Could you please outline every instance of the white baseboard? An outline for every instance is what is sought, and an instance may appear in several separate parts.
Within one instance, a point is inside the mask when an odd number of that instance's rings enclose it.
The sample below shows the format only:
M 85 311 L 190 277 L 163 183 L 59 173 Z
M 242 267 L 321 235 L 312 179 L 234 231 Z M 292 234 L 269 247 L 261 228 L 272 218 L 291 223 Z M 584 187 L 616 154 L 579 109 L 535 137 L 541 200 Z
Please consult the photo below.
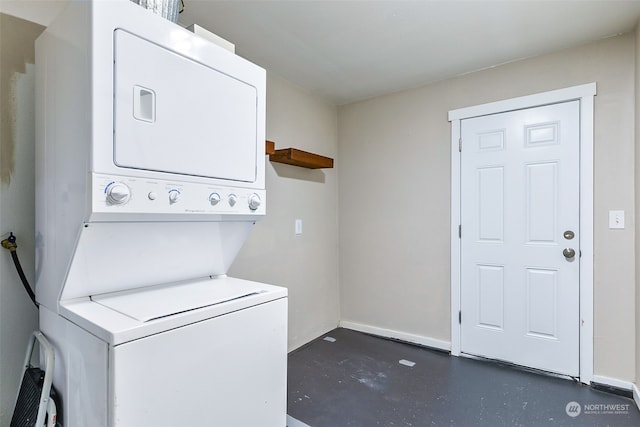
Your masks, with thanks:
M 350 329 L 375 335 L 387 338 L 395 339 L 441 350 L 450 351 L 451 347 L 451 343 L 450 342 L 427 337 L 403 332 L 358 323 L 346 321 L 340 321 L 339 326 L 343 328 Z
M 640 390 L 639 390 L 637 385 L 635 384 L 633 384 L 633 398 L 639 410 L 640 410 Z
M 287 351 L 289 354 L 303 347 L 326 334 L 340 325 L 333 325 L 329 326 L 324 326 L 324 332 L 318 333 L 318 331 L 313 332 L 313 335 L 304 337 L 296 337 L 295 340 L 288 339 L 289 345 Z M 292 341 L 294 342 L 292 346 Z
M 289 415 L 287 415 L 287 426 L 285 427 L 311 427 L 306 424 L 294 418 Z
M 605 376 L 593 375 L 591 380 L 592 382 L 630 391 L 634 389 L 634 385 L 632 382 L 620 380 L 618 379 L 606 377 Z

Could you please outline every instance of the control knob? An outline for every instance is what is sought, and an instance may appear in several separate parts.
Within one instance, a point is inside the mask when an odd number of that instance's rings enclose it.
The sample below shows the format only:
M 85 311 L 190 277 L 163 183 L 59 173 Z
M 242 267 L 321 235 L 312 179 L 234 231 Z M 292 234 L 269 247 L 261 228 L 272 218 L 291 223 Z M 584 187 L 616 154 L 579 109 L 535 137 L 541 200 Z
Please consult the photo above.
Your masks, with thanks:
M 169 199 L 169 203 L 172 204 L 177 203 L 180 197 L 180 192 L 177 190 L 171 190 L 168 195 Z
M 228 196 L 228 202 L 231 207 L 234 207 L 237 201 L 237 196 L 234 194 L 232 194 Z
M 261 200 L 258 194 L 255 193 L 250 196 L 249 195 L 248 204 L 250 209 L 253 210 L 257 210 L 258 208 L 261 204 Z
M 106 199 L 108 204 L 113 205 L 122 205 L 128 202 L 131 196 L 131 192 L 129 188 L 126 184 L 118 182 L 114 182 L 109 185 L 106 189 Z
M 221 198 L 219 194 L 214 192 L 215 193 L 211 193 L 209 197 L 209 201 L 212 206 L 216 206 L 221 200 Z

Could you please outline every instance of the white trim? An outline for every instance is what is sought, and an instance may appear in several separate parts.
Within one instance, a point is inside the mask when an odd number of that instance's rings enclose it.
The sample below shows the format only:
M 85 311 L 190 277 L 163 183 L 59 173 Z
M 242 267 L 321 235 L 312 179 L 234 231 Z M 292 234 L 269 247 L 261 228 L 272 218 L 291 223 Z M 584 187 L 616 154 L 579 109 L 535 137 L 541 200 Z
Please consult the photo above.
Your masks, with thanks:
M 581 110 L 580 115 L 581 131 L 580 188 L 580 226 L 581 252 L 580 275 L 580 316 L 581 320 L 580 343 L 580 381 L 587 384 L 592 381 L 594 365 L 594 356 L 593 339 L 594 335 L 593 314 L 594 302 L 593 298 L 594 278 L 593 274 L 594 260 L 594 237 L 593 233 L 594 223 L 594 200 L 593 195 L 594 177 L 593 173 L 594 157 L 594 97 L 596 93 L 596 83 L 585 85 L 583 95 L 580 99 Z
M 339 327 L 353 330 L 383 337 L 421 345 L 424 346 L 441 350 L 450 351 L 450 342 L 445 341 L 418 335 L 367 325 L 348 321 L 340 321 Z
M 460 167 L 461 155 L 458 149 L 460 134 L 460 120 L 473 117 L 535 107 L 573 100 L 580 100 L 581 153 L 580 162 L 580 216 L 581 250 L 580 275 L 580 316 L 581 320 L 580 339 L 580 381 L 588 385 L 593 379 L 593 160 L 593 146 L 594 106 L 593 97 L 597 94 L 596 82 L 577 86 L 449 111 L 449 119 L 451 123 L 451 281 L 451 355 L 460 356 L 461 329 L 457 319 L 460 308 L 460 285 L 461 251 L 458 230 L 461 212 L 460 205 Z
M 635 401 L 636 405 L 640 411 L 640 390 L 639 390 L 637 385 L 635 384 L 633 384 L 633 400 Z
M 604 376 L 593 375 L 591 381 L 593 383 L 599 384 L 607 386 L 613 387 L 624 390 L 631 391 L 635 385 L 631 382 L 617 379 Z
M 461 223 L 461 200 L 460 196 L 461 180 L 461 154 L 459 150 L 460 130 L 460 119 L 452 120 L 451 129 L 452 138 L 451 147 L 451 192 L 451 243 L 450 247 L 451 253 L 450 257 L 451 267 L 450 276 L 451 274 L 451 354 L 455 356 L 460 356 L 461 352 L 461 346 L 460 342 L 461 332 L 461 326 L 459 322 L 458 314 L 461 309 L 461 295 L 460 291 L 461 275 L 461 240 L 459 236 L 459 227 Z
M 465 119 L 486 115 L 540 106 L 573 100 L 577 100 L 596 95 L 596 82 L 545 92 L 499 101 L 448 111 L 449 121 Z

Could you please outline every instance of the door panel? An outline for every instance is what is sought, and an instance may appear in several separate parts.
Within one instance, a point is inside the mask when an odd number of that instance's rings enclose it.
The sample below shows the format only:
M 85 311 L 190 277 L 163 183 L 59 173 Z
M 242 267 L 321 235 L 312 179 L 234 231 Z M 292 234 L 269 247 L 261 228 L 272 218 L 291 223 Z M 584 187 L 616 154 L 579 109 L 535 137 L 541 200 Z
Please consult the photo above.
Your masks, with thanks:
M 563 103 L 461 120 L 462 151 L 461 160 L 461 215 L 462 231 L 461 306 L 462 310 L 461 339 L 461 352 L 507 361 L 517 364 L 573 376 L 579 373 L 579 100 Z M 573 248 L 578 255 L 567 259 L 563 254 L 563 248 Z M 562 236 L 565 230 L 572 230 L 576 236 L 569 241 Z
M 551 162 L 547 163 L 526 165 L 526 187 L 525 192 L 528 196 L 526 202 L 526 218 L 527 244 L 553 244 L 557 233 L 556 226 L 557 209 L 555 189 L 557 188 L 557 162 Z
M 504 323 L 504 298 L 504 267 L 500 266 L 478 265 L 478 294 L 479 298 L 478 303 L 478 325 L 484 327 L 502 330 Z
M 555 339 L 557 338 L 557 318 L 556 314 L 558 302 L 557 299 L 557 271 L 540 269 L 528 268 L 527 271 L 527 335 L 532 336 Z
M 479 241 L 489 241 L 500 242 L 503 240 L 504 224 L 504 167 L 478 168 L 477 178 L 478 186 L 478 234 Z

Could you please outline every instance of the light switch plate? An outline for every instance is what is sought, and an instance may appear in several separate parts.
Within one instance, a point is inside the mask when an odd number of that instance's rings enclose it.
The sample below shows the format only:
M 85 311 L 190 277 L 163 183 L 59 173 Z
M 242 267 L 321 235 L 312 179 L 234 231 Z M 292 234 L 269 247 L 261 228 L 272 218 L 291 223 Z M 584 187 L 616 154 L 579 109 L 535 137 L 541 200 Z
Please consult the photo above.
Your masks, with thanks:
M 302 233 L 302 220 L 300 219 L 296 219 L 295 222 L 295 234 L 297 235 L 301 235 Z
M 624 211 L 622 210 L 612 210 L 610 211 L 609 212 L 609 228 L 612 229 L 623 229 L 625 228 L 624 219 Z

